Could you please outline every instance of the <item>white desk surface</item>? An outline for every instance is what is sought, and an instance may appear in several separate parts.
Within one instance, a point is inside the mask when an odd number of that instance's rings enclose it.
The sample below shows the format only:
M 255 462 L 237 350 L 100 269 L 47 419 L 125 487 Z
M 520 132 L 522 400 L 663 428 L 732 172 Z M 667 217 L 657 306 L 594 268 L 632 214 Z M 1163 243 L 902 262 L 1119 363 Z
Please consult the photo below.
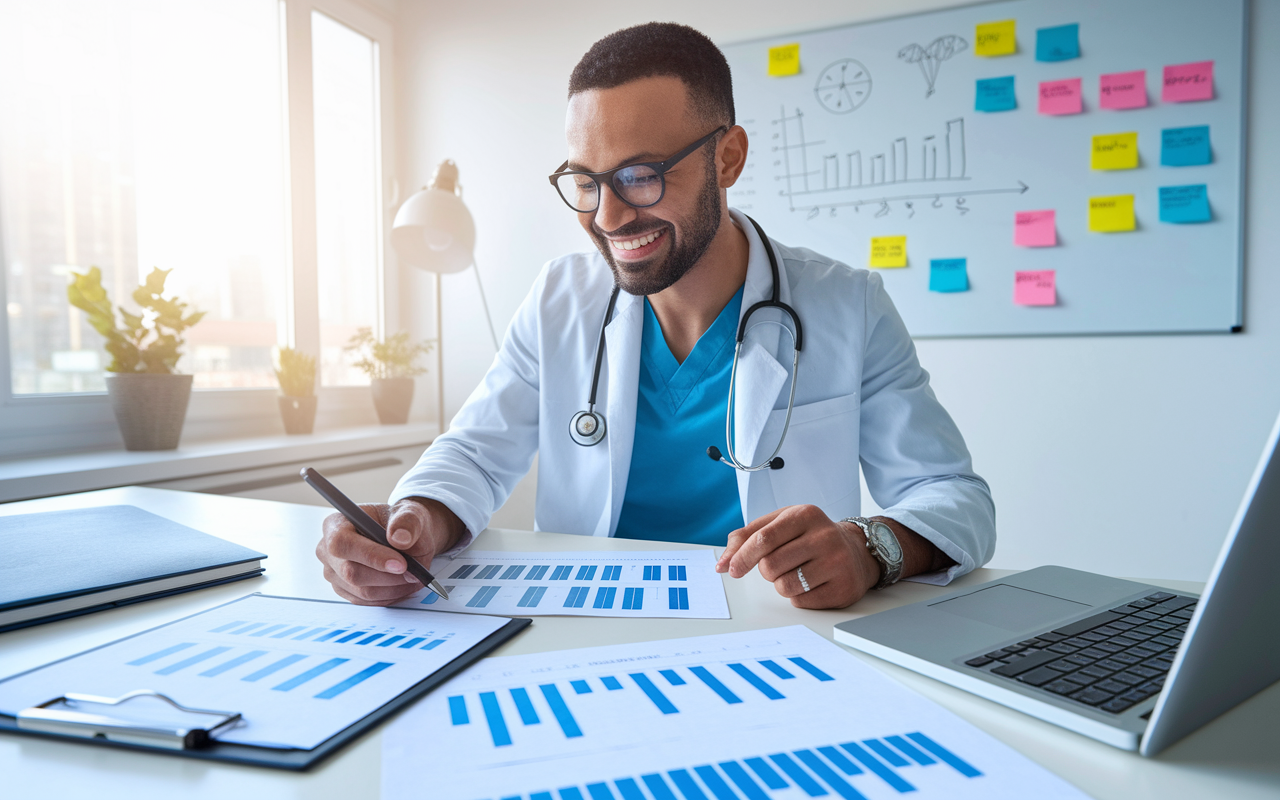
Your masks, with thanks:
M 1153 759 L 1120 751 L 867 656 L 856 655 L 991 734 L 1098 799 L 1280 798 L 1280 737 L 1275 733 L 1280 714 L 1280 684 L 1274 685 Z M 264 577 L 0 635 L 0 676 L 6 676 L 252 592 L 329 599 L 333 597 L 313 553 L 324 508 L 145 488 L 127 487 L 0 505 L 0 515 L 110 504 L 130 504 L 268 554 Z M 7 798 L 123 798 L 170 797 L 244 800 L 257 797 L 355 800 L 375 796 L 380 786 L 381 730 L 373 731 L 309 773 L 299 774 L 9 735 L 0 736 L 0 794 Z M 732 620 L 695 620 L 537 617 L 530 628 L 496 652 L 511 654 L 802 624 L 830 639 L 835 622 L 938 595 L 947 589 L 906 582 L 866 598 L 851 610 L 813 611 L 794 609 L 754 572 L 741 580 L 725 579 Z M 607 550 L 620 546 L 616 540 L 490 529 L 477 538 L 481 549 L 565 550 Z M 985 568 L 960 579 L 953 587 L 981 583 L 1009 573 Z M 1143 579 L 1150 583 L 1186 591 L 1199 591 L 1199 584 Z M 673 549 L 682 545 L 627 541 L 628 549 Z M 429 743 L 424 743 L 424 775 L 430 774 Z M 61 558 L 58 541 L 49 541 L 52 559 Z

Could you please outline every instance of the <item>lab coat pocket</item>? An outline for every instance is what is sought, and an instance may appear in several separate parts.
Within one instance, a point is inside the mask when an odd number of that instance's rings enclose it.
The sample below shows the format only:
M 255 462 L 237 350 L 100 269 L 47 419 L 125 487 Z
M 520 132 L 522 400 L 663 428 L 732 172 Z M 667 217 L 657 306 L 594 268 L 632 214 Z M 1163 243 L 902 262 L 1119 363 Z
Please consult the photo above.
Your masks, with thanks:
M 858 463 L 860 404 L 858 392 L 794 407 L 789 429 L 779 455 L 784 461 L 783 469 L 767 471 L 778 507 L 802 504 L 816 504 L 829 515 L 839 512 L 840 501 L 859 489 Z M 773 446 L 783 429 L 786 408 L 772 411 L 761 440 L 761 446 Z

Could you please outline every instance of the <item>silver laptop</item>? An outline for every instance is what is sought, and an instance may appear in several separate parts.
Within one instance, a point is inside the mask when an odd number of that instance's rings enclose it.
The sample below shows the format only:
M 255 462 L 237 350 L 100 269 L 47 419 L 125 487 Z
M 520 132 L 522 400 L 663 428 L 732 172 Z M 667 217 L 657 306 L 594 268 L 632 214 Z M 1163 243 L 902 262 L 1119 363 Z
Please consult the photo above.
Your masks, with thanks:
M 1280 422 L 1278 418 L 1201 598 L 1063 567 L 1045 566 L 933 599 L 838 624 L 834 633 L 835 641 L 1117 747 L 1153 755 L 1280 679 L 1280 582 L 1274 579 L 1275 564 L 1280 563 Z

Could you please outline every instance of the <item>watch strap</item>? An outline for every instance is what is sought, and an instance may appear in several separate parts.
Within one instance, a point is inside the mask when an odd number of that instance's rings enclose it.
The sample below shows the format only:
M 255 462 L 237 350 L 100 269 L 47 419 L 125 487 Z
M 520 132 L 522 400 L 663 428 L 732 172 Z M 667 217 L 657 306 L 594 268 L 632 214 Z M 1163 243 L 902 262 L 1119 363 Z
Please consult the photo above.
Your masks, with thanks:
M 873 588 L 881 589 L 896 583 L 901 577 L 903 562 L 901 555 L 897 561 L 891 561 L 877 545 L 872 535 L 871 529 L 872 525 L 878 525 L 897 542 L 900 555 L 901 553 L 901 544 L 890 527 L 881 522 L 863 517 L 848 517 L 841 522 L 851 522 L 857 525 L 863 532 L 867 548 L 874 558 L 880 563 L 882 568 L 881 579 Z

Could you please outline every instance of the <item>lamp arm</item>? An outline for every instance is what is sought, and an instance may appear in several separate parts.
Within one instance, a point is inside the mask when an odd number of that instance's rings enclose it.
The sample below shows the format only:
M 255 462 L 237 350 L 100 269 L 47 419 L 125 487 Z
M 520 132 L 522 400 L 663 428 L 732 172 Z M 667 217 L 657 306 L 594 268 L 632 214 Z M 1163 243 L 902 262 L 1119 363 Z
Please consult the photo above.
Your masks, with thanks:
M 496 352 L 499 348 L 499 344 L 488 305 L 479 271 L 478 264 L 473 257 L 473 266 L 475 269 L 475 275 L 486 318 L 493 343 Z

